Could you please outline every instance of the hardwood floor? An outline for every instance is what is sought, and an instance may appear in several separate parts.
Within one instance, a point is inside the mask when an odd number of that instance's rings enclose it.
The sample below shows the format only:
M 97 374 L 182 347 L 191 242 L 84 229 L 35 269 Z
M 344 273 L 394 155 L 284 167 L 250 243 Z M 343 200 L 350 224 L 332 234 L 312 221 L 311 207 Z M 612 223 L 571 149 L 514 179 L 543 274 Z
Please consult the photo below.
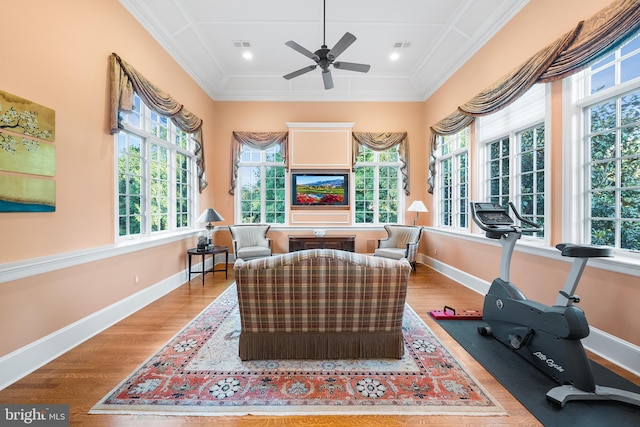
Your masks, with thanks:
M 411 274 L 408 296 L 409 304 L 486 389 L 508 412 L 508 416 L 490 417 L 436 416 L 353 416 L 349 417 L 327 416 L 299 417 L 193 417 L 137 415 L 89 415 L 88 412 L 93 405 L 156 351 L 227 288 L 234 278 L 224 279 L 224 274 L 207 275 L 203 287 L 199 276 L 131 316 L 70 351 L 23 379 L 0 391 L 0 402 L 4 404 L 70 404 L 71 426 L 179 426 L 202 425 L 231 426 L 352 426 L 357 427 L 386 426 L 502 426 L 540 426 L 537 420 L 467 353 L 428 315 L 428 311 L 448 305 L 461 309 L 481 309 L 483 297 L 425 266 L 418 265 L 417 272 Z M 621 375 L 640 385 L 640 378 L 629 373 L 593 355 L 594 359 Z

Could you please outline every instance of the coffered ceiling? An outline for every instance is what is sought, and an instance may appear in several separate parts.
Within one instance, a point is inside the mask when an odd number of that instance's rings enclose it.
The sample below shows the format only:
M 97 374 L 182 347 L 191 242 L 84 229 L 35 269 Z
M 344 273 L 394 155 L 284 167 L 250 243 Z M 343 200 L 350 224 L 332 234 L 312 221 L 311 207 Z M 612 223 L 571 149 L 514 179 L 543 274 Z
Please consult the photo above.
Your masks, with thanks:
M 323 26 L 323 0 L 119 0 L 123 5 L 159 43 L 214 100 L 343 101 L 424 101 L 526 4 L 529 0 L 326 0 L 326 24 Z M 313 53 L 322 46 L 324 36 L 328 47 L 332 48 L 347 31 L 354 34 L 358 39 L 340 55 L 339 61 L 371 64 L 370 72 L 364 73 L 331 68 L 334 84 L 334 89 L 325 90 L 320 68 L 286 81 L 283 75 L 313 64 L 312 60 L 284 44 L 291 39 Z M 390 55 L 395 52 L 399 55 L 397 60 L 391 60 Z M 251 53 L 252 59 L 243 58 L 244 53 Z

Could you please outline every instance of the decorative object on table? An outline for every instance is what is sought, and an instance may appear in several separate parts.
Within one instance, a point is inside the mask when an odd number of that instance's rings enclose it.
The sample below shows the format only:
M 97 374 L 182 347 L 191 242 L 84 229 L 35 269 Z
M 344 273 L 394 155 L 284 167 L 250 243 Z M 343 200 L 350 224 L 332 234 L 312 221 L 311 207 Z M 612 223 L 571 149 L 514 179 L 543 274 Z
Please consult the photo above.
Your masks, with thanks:
M 324 229 L 315 229 L 313 232 L 316 237 L 324 237 L 326 233 L 326 230 Z
M 414 219 L 413 224 L 415 226 L 420 212 L 428 212 L 428 210 L 422 201 L 418 200 L 416 200 L 411 204 L 407 210 L 407 211 L 412 212 L 416 212 L 416 215 Z
M 506 415 L 504 408 L 491 397 L 484 388 L 440 341 L 409 305 L 405 305 L 403 319 L 405 354 L 401 359 L 265 360 L 241 361 L 238 355 L 238 343 L 241 327 L 236 288 L 234 283 L 209 306 L 90 410 L 91 414 L 183 415 L 204 416 L 253 416 L 350 415 L 444 415 L 473 416 Z
M 214 222 L 223 221 L 224 219 L 215 209 L 211 208 L 206 208 L 197 220 L 198 223 L 207 223 L 206 230 L 202 236 L 207 238 L 206 244 L 207 248 L 214 245 L 212 237 L 213 236 L 214 226 L 210 223 Z M 198 238 L 198 248 L 200 248 L 200 235 Z
M 208 246 L 208 238 L 205 231 L 198 233 L 197 244 L 197 251 L 203 252 L 207 250 Z

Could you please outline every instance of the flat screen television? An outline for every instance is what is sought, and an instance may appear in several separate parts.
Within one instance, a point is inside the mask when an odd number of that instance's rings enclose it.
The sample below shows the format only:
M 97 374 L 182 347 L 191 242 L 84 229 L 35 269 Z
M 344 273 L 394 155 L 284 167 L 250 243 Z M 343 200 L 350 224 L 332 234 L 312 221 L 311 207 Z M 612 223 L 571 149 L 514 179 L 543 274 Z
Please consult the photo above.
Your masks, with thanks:
M 327 206 L 342 207 L 349 206 L 349 172 L 312 172 L 291 172 L 292 187 L 292 206 Z

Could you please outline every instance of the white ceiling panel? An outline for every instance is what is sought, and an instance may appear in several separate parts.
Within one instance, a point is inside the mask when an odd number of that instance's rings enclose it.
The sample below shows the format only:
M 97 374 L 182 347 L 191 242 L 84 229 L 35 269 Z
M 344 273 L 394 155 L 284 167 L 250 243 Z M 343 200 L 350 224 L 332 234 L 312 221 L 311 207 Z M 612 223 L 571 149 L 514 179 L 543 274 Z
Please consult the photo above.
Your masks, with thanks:
M 172 56 L 214 100 L 324 100 L 365 101 L 374 100 L 421 101 L 431 94 L 526 4 L 529 0 L 326 0 L 326 22 L 323 22 L 323 0 L 119 0 L 123 5 Z M 285 45 L 291 39 L 311 52 L 319 50 L 324 40 L 330 49 L 348 31 L 358 38 L 335 61 L 371 64 L 371 70 L 367 73 L 335 69 L 329 64 L 334 80 L 334 89 L 324 90 L 320 67 L 288 81 L 281 76 L 316 63 L 309 58 Z M 401 56 L 392 62 L 389 57 L 398 41 L 410 46 L 396 49 Z M 247 42 L 251 47 L 235 47 L 234 42 Z M 241 55 L 247 50 L 254 57 L 248 61 Z

